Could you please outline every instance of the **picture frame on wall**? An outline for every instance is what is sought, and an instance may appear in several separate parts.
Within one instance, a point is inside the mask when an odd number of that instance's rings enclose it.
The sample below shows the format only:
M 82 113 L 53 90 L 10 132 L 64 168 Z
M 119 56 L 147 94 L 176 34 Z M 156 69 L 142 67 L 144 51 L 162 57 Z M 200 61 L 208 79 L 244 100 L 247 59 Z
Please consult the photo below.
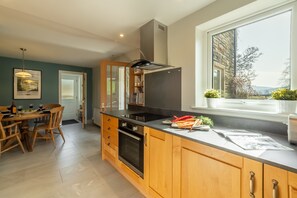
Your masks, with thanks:
M 14 76 L 14 82 L 13 90 L 14 88 L 13 94 L 14 92 L 14 99 L 41 99 L 41 91 L 42 85 L 41 87 L 42 78 L 41 80 L 42 72 L 39 70 L 26 70 L 26 72 L 28 72 L 33 76 L 28 78 L 16 77 L 15 73 L 22 71 L 22 69 L 14 68 L 13 76 Z

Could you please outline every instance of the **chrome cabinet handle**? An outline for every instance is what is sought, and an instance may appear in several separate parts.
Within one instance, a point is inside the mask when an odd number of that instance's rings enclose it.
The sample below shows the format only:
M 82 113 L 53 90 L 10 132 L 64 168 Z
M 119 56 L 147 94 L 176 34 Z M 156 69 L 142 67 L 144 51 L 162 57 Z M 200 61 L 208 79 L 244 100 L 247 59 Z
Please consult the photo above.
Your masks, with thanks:
M 249 181 L 250 185 L 250 197 L 252 198 L 256 197 L 254 196 L 255 188 L 255 173 L 252 171 L 250 171 L 250 183 Z
M 278 193 L 279 195 L 278 188 L 278 181 L 274 179 L 272 179 L 273 188 L 272 197 L 274 198 L 278 198 Z
M 147 133 L 145 133 L 145 146 L 147 146 Z

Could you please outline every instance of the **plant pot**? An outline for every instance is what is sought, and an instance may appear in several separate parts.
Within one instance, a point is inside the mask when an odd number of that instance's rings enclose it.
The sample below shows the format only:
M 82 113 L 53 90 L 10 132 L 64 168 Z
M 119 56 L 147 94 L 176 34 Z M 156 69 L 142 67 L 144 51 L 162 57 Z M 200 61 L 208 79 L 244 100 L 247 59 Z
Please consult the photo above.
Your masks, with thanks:
M 280 113 L 295 113 L 296 111 L 297 101 L 295 100 L 291 101 L 293 100 L 278 100 L 277 103 L 277 112 Z
M 207 102 L 207 107 L 210 108 L 217 108 L 219 105 L 221 100 L 219 99 L 221 98 L 206 98 Z

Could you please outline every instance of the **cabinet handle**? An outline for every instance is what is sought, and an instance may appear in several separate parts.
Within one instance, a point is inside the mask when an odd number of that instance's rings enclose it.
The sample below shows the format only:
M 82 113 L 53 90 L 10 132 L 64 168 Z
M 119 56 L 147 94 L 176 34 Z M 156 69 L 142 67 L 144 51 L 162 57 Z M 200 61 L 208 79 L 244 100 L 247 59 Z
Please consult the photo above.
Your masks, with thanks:
M 278 193 L 279 195 L 278 190 L 278 181 L 274 179 L 272 179 L 273 188 L 272 197 L 274 198 L 278 198 Z
M 106 144 L 109 146 L 110 146 L 110 143 Z
M 110 119 L 109 117 L 107 121 L 110 121 Z
M 108 136 L 108 139 L 110 139 L 110 136 Z
M 147 146 L 147 133 L 145 133 L 145 141 L 144 139 L 145 142 L 145 146 Z
M 250 197 L 252 198 L 256 197 L 254 196 L 255 188 L 255 173 L 252 171 L 250 171 L 250 183 L 249 181 L 250 185 Z
M 108 127 L 108 131 L 109 130 L 112 128 Z

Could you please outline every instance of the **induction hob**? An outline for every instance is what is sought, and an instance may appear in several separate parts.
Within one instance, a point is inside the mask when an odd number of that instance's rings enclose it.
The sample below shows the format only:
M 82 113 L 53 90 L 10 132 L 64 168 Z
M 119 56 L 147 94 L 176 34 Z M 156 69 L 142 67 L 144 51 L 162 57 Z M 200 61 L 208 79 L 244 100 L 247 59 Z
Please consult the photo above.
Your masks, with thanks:
M 165 116 L 156 114 L 146 113 L 132 113 L 134 114 L 129 114 L 123 115 L 123 117 L 138 121 L 145 122 L 152 121 L 165 118 L 169 117 L 170 116 Z

